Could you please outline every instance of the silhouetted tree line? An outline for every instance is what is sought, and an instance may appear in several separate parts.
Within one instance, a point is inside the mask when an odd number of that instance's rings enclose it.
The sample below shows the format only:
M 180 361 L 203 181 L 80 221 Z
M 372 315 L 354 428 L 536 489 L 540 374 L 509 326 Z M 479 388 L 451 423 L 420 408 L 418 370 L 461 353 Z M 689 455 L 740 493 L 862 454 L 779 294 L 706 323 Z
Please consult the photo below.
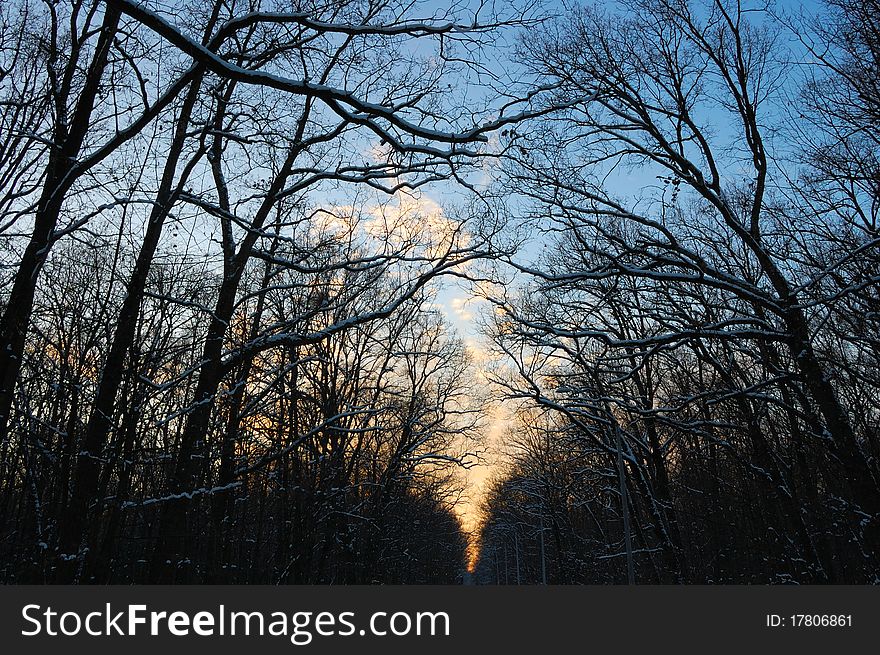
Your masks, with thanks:
M 876 0 L 831 0 L 795 15 L 786 7 L 732 0 L 624 0 L 610 7 L 540 6 L 528 2 L 448 6 L 393 0 L 13 0 L 0 7 L 0 580 L 19 582 L 447 583 L 461 579 L 468 544 L 454 510 L 463 489 L 458 471 L 475 461 L 490 387 L 516 411 L 503 445 L 507 461 L 485 499 L 476 575 L 482 582 L 877 582 L 880 569 L 880 285 L 880 86 L 880 10 Z M 437 306 L 444 279 L 469 279 L 487 306 L 488 386 Z M 427 187 L 444 196 L 442 208 L 422 194 Z
M 464 570 L 466 541 L 454 511 L 462 488 L 456 470 L 473 462 L 482 401 L 472 387 L 467 353 L 434 306 L 440 279 L 487 255 L 492 215 L 461 192 L 445 211 L 422 199 L 420 187 L 477 171 L 492 132 L 529 114 L 530 95 L 495 94 L 491 76 L 464 83 L 500 30 L 530 24 L 531 7 L 467 13 L 391 0 L 235 0 L 158 2 L 137 0 L 14 0 L 0 5 L 0 448 L 0 580 L 27 582 L 455 582 Z
M 515 291 L 498 286 L 485 292 L 497 311 L 489 328 L 498 353 L 513 363 L 513 371 L 498 369 L 494 378 L 518 409 L 508 440 L 507 464 L 486 498 L 477 579 L 487 583 L 701 583 L 877 583 L 880 579 L 880 380 L 877 375 L 880 351 L 880 237 L 880 6 L 875 0 L 835 0 L 794 15 L 772 5 L 721 0 L 625 0 L 616 8 L 582 8 L 523 40 L 518 59 L 537 78 L 558 84 L 558 99 L 582 97 L 585 102 L 518 130 L 505 168 L 509 192 L 520 196 L 527 228 L 545 233 L 545 249 L 534 259 L 510 258 L 521 279 Z

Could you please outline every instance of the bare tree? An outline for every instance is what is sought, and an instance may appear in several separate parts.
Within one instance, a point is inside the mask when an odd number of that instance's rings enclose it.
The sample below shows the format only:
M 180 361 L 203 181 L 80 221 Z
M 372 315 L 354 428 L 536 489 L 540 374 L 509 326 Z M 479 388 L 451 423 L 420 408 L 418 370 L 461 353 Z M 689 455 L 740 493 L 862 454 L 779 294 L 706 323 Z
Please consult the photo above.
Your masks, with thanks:
M 227 529 L 257 536 L 258 550 L 283 558 L 306 551 L 317 553 L 314 578 L 372 575 L 360 564 L 345 564 L 326 531 L 362 515 L 364 526 L 386 525 L 402 538 L 402 517 L 388 516 L 389 509 L 434 515 L 448 529 L 458 481 L 453 470 L 465 465 L 480 408 L 466 399 L 469 371 L 462 350 L 421 306 L 442 276 L 465 275 L 464 265 L 489 254 L 489 243 L 477 235 L 490 209 L 474 203 L 440 209 L 420 194 L 428 184 L 455 185 L 474 198 L 472 175 L 492 152 L 489 136 L 529 115 L 545 90 L 503 85 L 482 52 L 501 31 L 533 23 L 531 5 L 507 8 L 501 13 L 422 7 L 400 2 L 250 2 L 182 3 L 171 11 L 128 0 L 31 4 L 2 16 L 4 120 L 13 127 L 2 154 L 4 254 L 13 278 L 4 299 L 2 381 L 0 388 L 5 506 L 18 515 L 6 536 L 20 566 L 8 576 L 59 581 L 226 579 L 254 553 L 221 543 Z M 288 522 L 274 535 L 263 521 L 306 487 L 314 494 L 302 502 L 302 535 Z M 246 579 L 287 579 L 311 570 L 302 562 L 263 566 L 251 561 Z M 95 279 L 95 312 L 72 318 L 68 294 L 85 299 L 80 279 Z M 461 533 L 449 532 L 447 556 L 460 562 Z M 55 263 L 42 272 L 56 249 L 73 270 L 69 281 Z
M 516 363 L 518 376 L 500 380 L 509 396 L 529 398 L 565 416 L 577 430 L 614 449 L 606 434 L 618 423 L 626 431 L 624 454 L 636 494 L 658 509 L 649 522 L 676 552 L 675 512 L 669 491 L 669 468 L 682 462 L 695 437 L 718 449 L 770 489 L 787 511 L 784 519 L 765 506 L 763 520 L 782 523 L 806 568 L 792 574 L 822 581 L 836 578 L 833 548 L 847 550 L 840 533 L 854 533 L 862 544 L 862 575 L 869 579 L 876 569 L 879 498 L 875 466 L 876 430 L 858 418 L 859 399 L 850 380 L 867 381 L 841 355 L 844 341 L 864 341 L 871 329 L 844 327 L 852 306 L 877 292 L 872 263 L 877 247 L 869 222 L 846 201 L 858 195 L 868 208 L 877 196 L 867 181 L 853 194 L 853 175 L 822 172 L 809 160 L 813 199 L 833 197 L 819 190 L 819 178 L 835 179 L 838 200 L 822 209 L 806 199 L 790 154 L 800 147 L 796 138 L 779 147 L 774 123 L 786 124 L 783 98 L 790 93 L 781 27 L 761 5 L 662 0 L 625 2 L 625 14 L 580 8 L 554 27 L 525 40 L 520 59 L 540 79 L 560 84 L 564 98 L 589 98 L 587 102 L 512 134 L 510 189 L 532 202 L 531 224 L 545 231 L 553 248 L 533 266 L 515 259 L 510 262 L 532 285 L 518 296 L 493 294 L 500 314 L 494 333 L 502 352 Z M 846 524 L 826 515 L 816 491 L 818 475 Z M 640 182 L 641 193 L 628 194 L 614 182 L 621 170 Z M 826 109 L 813 115 L 841 132 L 845 130 Z M 863 114 L 858 116 L 859 130 L 871 129 Z M 807 453 L 823 452 L 818 463 Z

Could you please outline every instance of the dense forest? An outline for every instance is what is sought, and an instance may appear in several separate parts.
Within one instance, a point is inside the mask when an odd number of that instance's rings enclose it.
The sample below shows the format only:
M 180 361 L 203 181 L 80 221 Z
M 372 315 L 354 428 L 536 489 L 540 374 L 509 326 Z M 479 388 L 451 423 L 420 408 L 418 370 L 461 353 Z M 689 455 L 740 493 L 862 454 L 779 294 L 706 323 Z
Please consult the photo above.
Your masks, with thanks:
M 577 9 L 563 25 L 527 37 L 520 49 L 521 64 L 556 86 L 561 99 L 587 96 L 592 100 L 551 117 L 518 138 L 524 149 L 507 157 L 510 190 L 532 200 L 527 223 L 550 244 L 528 265 L 509 260 L 523 281 L 493 299 L 497 312 L 487 326 L 497 353 L 513 363 L 513 372 L 496 371 L 495 380 L 519 408 L 507 442 L 506 466 L 487 494 L 478 577 L 486 582 L 880 583 L 880 495 L 878 491 L 880 310 L 878 219 L 880 215 L 880 7 L 877 1 L 835 0 L 792 18 L 784 6 L 662 0 L 626 3 L 624 12 Z
M 10 583 L 461 583 L 467 566 L 481 583 L 878 583 L 880 576 L 880 5 L 877 0 L 774 3 L 728 0 L 623 0 L 613 3 L 380 0 L 5 0 L 0 11 L 0 581 Z M 475 535 L 462 527 L 469 468 L 493 462 Z M 450 311 L 449 288 L 464 290 L 480 315 L 469 325 Z M 501 414 L 510 415 L 500 440 L 490 436 Z

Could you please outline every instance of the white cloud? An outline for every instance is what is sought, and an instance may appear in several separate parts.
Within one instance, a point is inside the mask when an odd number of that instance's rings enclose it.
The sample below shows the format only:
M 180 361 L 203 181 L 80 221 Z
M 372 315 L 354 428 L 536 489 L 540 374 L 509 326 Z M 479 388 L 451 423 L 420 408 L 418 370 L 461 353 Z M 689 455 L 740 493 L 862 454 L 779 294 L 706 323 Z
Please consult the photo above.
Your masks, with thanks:
M 461 297 L 455 297 L 451 299 L 450 304 L 452 310 L 459 319 L 463 321 L 469 321 L 473 320 L 473 314 L 467 309 L 470 299 Z

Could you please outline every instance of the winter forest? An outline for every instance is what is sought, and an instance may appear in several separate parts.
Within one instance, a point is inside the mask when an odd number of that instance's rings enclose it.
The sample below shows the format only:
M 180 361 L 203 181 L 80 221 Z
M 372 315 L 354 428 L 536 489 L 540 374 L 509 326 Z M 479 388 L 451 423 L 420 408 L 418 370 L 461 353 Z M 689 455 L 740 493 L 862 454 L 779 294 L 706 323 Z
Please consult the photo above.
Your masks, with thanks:
M 879 583 L 880 556 L 880 2 L 873 0 L 0 0 L 0 583 L 482 584 Z

